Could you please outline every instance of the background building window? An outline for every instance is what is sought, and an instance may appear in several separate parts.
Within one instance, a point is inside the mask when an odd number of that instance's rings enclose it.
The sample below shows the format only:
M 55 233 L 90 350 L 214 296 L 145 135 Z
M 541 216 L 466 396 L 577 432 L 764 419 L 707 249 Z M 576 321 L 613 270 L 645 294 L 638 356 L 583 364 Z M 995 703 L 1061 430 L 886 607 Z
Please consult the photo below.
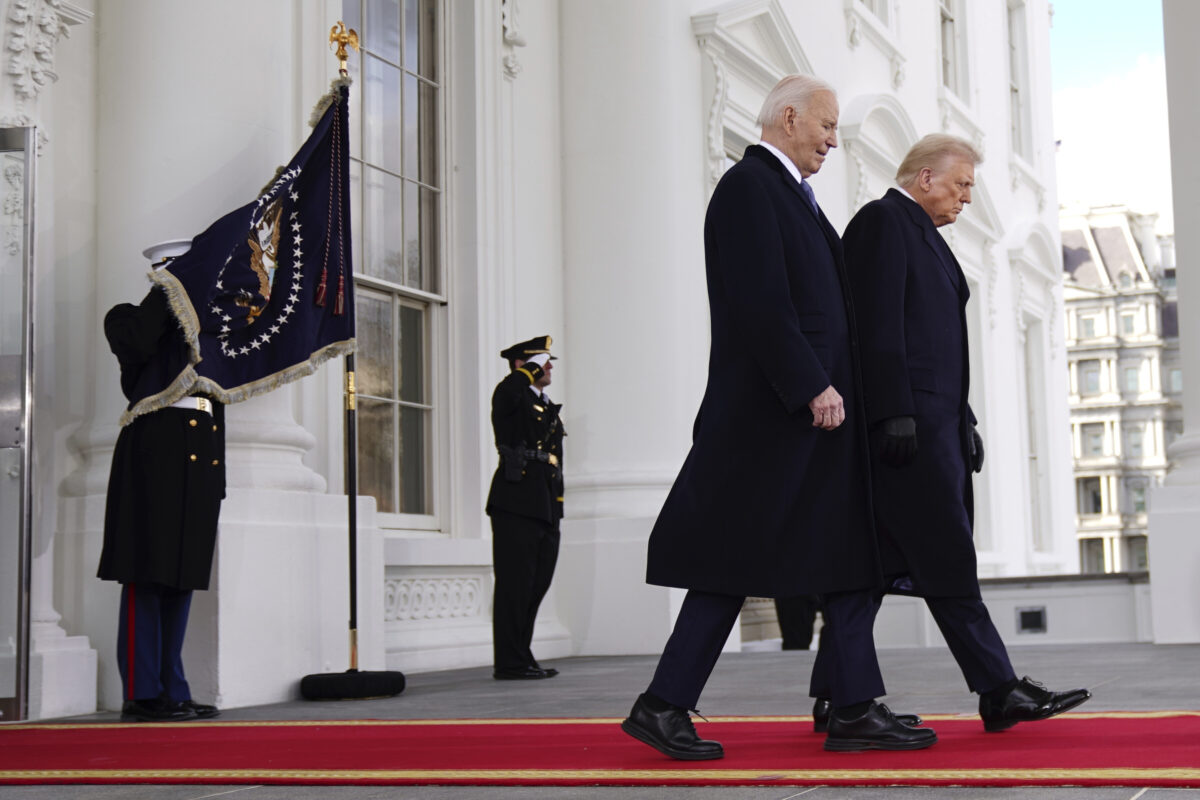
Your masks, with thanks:
M 1140 370 L 1136 367 L 1126 367 L 1123 371 L 1123 380 L 1125 392 L 1138 392 L 1140 389 Z
M 1100 477 L 1077 478 L 1077 505 L 1078 513 L 1082 515 L 1093 515 L 1102 513 L 1103 508 Z
M 1122 333 L 1125 335 L 1131 335 L 1135 333 L 1135 318 L 1134 314 L 1122 314 L 1121 317 Z
M 1182 420 L 1168 420 L 1165 425 L 1165 444 L 1169 446 L 1171 444 L 1183 434 L 1183 425 Z
M 1145 513 L 1147 509 L 1146 504 L 1146 489 L 1142 486 L 1134 486 L 1130 488 L 1130 502 L 1129 511 L 1136 514 Z
M 1090 339 L 1095 338 L 1096 332 L 1095 317 L 1081 317 L 1079 321 L 1079 339 Z
M 1081 360 L 1078 367 L 1079 373 L 1079 381 L 1080 393 L 1083 395 L 1094 395 L 1100 393 L 1100 367 L 1099 360 Z
M 1103 538 L 1087 538 L 1080 540 L 1080 560 L 1082 573 L 1105 573 L 1104 542 Z
M 1148 569 L 1147 537 L 1142 535 L 1124 537 L 1123 548 L 1123 571 L 1144 571 Z
M 1086 423 L 1081 426 L 1082 454 L 1085 456 L 1100 456 L 1104 454 L 1104 423 Z
M 1126 430 L 1126 456 L 1133 458 L 1143 458 L 1144 429 L 1140 426 L 1132 426 Z
M 1169 372 L 1169 391 L 1172 393 L 1181 393 L 1183 390 L 1182 368 L 1172 368 Z
M 1121 288 L 1131 288 L 1133 284 L 1133 278 L 1128 272 L 1122 272 L 1119 277 L 1119 283 Z
M 890 25 L 890 11 L 889 7 L 891 0 L 861 0 L 862 4 L 869 10 L 885 25 Z
M 357 302 L 358 452 L 361 492 L 375 497 L 380 512 L 425 515 L 434 514 L 432 462 L 433 417 L 441 400 L 436 393 L 433 316 L 444 303 L 440 238 L 441 178 L 439 173 L 441 88 L 438 82 L 438 0 L 344 0 L 343 13 L 348 26 L 358 29 L 363 52 L 352 63 L 352 125 L 352 211 L 356 226 Z

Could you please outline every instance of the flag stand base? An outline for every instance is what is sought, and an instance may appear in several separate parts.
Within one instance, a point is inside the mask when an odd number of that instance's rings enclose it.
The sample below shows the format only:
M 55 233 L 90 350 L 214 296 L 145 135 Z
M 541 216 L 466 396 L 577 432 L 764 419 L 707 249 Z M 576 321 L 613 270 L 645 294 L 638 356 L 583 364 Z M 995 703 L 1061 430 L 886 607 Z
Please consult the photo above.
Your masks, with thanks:
M 405 675 L 398 671 L 363 671 L 352 669 L 339 673 L 327 673 L 306 675 L 301 681 L 300 690 L 303 698 L 309 700 L 347 700 L 391 697 L 400 694 L 406 686 Z

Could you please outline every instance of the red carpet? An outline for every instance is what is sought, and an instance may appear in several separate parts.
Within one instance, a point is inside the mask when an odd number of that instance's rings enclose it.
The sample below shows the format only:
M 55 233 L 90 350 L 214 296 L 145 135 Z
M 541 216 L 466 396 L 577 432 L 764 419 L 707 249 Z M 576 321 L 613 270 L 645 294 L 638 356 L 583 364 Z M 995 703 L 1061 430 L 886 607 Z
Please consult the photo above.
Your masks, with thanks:
M 282 722 L 204 722 L 165 724 L 33 724 L 0 726 L 0 784 L 81 783 L 564 785 L 973 785 L 1002 786 L 1097 785 L 1200 787 L 1200 711 L 1076 713 L 987 735 L 976 717 L 930 716 L 927 721 L 939 732 L 939 742 L 927 750 L 893 753 L 826 753 L 808 717 L 727 717 L 697 724 L 701 736 L 722 740 L 727 756 L 715 762 L 679 762 L 667 758 L 620 732 L 617 719 L 556 719 Z

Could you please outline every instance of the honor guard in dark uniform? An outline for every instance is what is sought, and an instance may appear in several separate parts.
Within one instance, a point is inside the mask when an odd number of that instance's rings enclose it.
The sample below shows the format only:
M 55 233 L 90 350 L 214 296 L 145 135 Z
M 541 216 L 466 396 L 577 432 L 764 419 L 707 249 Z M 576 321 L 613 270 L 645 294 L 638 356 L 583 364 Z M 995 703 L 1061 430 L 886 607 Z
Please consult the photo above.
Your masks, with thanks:
M 510 371 L 493 392 L 491 416 L 499 459 L 485 508 L 491 519 L 495 583 L 493 607 L 494 677 L 499 680 L 536 680 L 557 676 L 557 669 L 541 667 L 532 654 L 531 645 L 538 608 L 551 583 L 559 549 L 560 536 L 559 523 L 563 515 L 563 439 L 565 433 L 559 414 L 561 406 L 550 401 L 543 391 L 550 383 L 554 357 L 550 355 L 551 336 L 540 336 L 504 349 L 500 356 L 509 362 Z
M 208 588 L 221 502 L 225 494 L 224 406 L 206 397 L 192 396 L 136 417 L 122 427 L 114 450 L 107 495 L 103 545 L 97 577 L 122 583 L 117 654 L 123 689 L 122 721 L 173 721 L 217 716 L 217 707 L 193 702 L 180 657 L 193 590 Z M 162 287 L 155 286 L 138 305 L 120 304 L 109 310 L 103 323 L 106 337 L 120 364 L 122 389 L 132 405 L 152 394 L 146 388 L 167 385 L 188 363 L 188 347 Z M 165 243 L 147 249 L 144 254 L 160 267 L 189 248 L 187 241 Z

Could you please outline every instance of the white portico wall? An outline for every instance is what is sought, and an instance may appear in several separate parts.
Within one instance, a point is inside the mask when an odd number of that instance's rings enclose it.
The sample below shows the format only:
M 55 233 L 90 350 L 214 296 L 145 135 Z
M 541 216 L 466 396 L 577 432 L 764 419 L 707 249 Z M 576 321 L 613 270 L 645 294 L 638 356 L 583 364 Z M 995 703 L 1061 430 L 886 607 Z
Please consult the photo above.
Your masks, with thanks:
M 85 713 L 95 708 L 97 656 L 87 636 L 69 635 L 78 631 L 58 613 L 59 599 L 54 595 L 55 533 L 57 522 L 56 477 L 70 460 L 61 444 L 58 422 L 69 404 L 69 380 L 56 351 L 69 343 L 60 342 L 59 329 L 71 316 L 76 277 L 71 268 L 88 239 L 87 227 L 76 224 L 73 208 L 59 206 L 55 199 L 64 187 L 90 186 L 90 176 L 76 170 L 82 149 L 78 131 L 57 110 L 67 98 L 80 99 L 71 82 L 59 85 L 60 76 L 85 77 L 79 55 L 90 52 L 87 42 L 90 35 L 91 4 L 32 2 L 18 6 L 0 2 L 0 22 L 6 67 L 0 81 L 0 120 L 6 126 L 38 125 L 36 207 L 30 210 L 36 221 L 35 267 L 32 288 L 35 295 L 33 433 L 27 444 L 33 449 L 33 531 L 30 591 L 29 718 Z M 14 223 L 18 232 L 23 220 L 19 209 L 5 208 L 6 227 Z M 21 200 L 23 185 L 6 183 L 7 198 Z M 3 291 L 19 291 L 19 282 L 8 284 Z M 4 592 L 15 592 L 14 586 L 4 586 Z
M 1200 89 L 1194 77 L 1200 72 L 1200 56 L 1190 35 L 1200 26 L 1200 6 L 1185 0 L 1163 0 L 1163 9 L 1174 210 L 1178 301 L 1184 312 L 1179 315 L 1180 363 L 1183 369 L 1183 435 L 1166 449 L 1170 467 L 1162 486 L 1151 488 L 1149 515 L 1149 552 L 1154 641 L 1161 644 L 1200 643 L 1200 586 L 1195 579 L 1200 572 L 1200 346 L 1200 318 L 1193 309 L 1200 308 L 1200 281 L 1194 273 L 1200 261 L 1200 154 L 1196 150 L 1194 133 L 1200 125 Z
M 648 4 L 634 0 L 605 3 L 569 3 L 561 5 L 564 307 L 571 360 L 568 376 L 566 504 L 557 602 L 580 653 L 598 654 L 660 651 L 682 594 L 645 585 L 646 538 L 690 445 L 691 425 L 703 391 L 708 342 L 702 227 L 706 200 L 702 127 L 700 52 L 688 23 L 693 3 L 681 0 Z M 618 57 L 607 46 L 621 41 Z
M 95 127 L 97 186 L 94 305 L 70 324 L 58 347 L 85 341 L 96 366 L 94 377 L 80 376 L 71 390 L 86 398 L 89 413 L 70 439 L 80 455 L 78 467 L 64 481 L 59 533 L 64 616 L 74 629 L 85 631 L 100 650 L 100 705 L 119 708 L 121 696 L 114 654 L 119 586 L 93 578 L 101 544 L 105 486 L 123 400 L 116 363 L 99 331 L 104 312 L 117 302 L 138 302 L 148 289 L 140 250 L 152 241 L 196 235 L 217 217 L 253 198 L 278 165 L 286 162 L 305 137 L 310 109 L 337 69 L 323 48 L 329 25 L 322 15 L 280 0 L 249 5 L 230 1 L 200 5 L 132 0 L 99 8 L 93 90 L 100 96 Z M 348 668 L 345 498 L 324 494 L 325 480 L 301 462 L 314 437 L 294 421 L 292 386 L 227 409 L 228 496 L 224 504 L 211 589 L 195 595 L 184 657 L 196 697 L 230 706 L 289 699 L 303 674 Z M 382 558 L 371 503 L 360 510 L 360 597 L 382 596 Z M 360 603 L 360 667 L 371 668 L 383 664 L 379 604 Z M 316 59 L 327 59 L 324 82 L 308 67 Z M 138 42 L 136 61 L 145 68 L 131 68 L 130 42 Z M 334 362 L 310 381 L 341 368 Z M 214 47 L 230 56 L 213 59 Z

